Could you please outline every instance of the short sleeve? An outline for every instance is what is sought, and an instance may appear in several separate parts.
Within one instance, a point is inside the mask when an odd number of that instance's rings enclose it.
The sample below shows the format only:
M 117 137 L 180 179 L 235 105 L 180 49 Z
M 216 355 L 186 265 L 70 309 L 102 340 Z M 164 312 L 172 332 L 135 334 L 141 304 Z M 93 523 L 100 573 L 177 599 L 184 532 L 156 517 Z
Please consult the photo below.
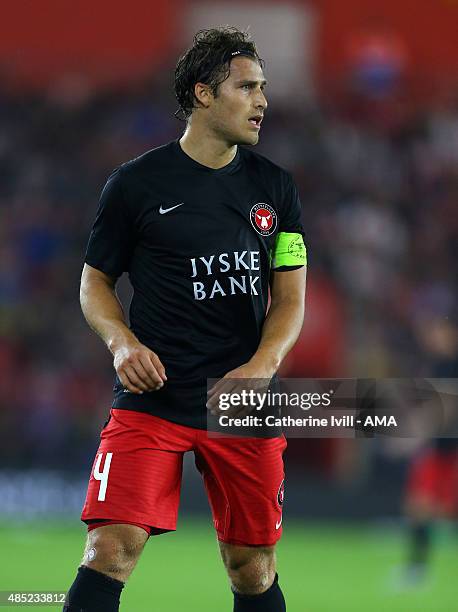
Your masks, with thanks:
M 285 183 L 285 194 L 281 211 L 279 228 L 279 232 L 298 233 L 304 237 L 304 231 L 302 223 L 302 207 L 297 188 L 290 174 L 287 172 Z
M 129 269 L 129 264 L 133 248 L 133 224 L 130 218 L 126 203 L 124 199 L 121 181 L 121 171 L 119 167 L 111 174 L 102 191 L 96 216 L 89 239 L 85 259 L 86 263 L 112 277 L 117 278 Z
M 285 271 L 297 269 L 307 264 L 307 259 L 306 248 L 304 242 L 304 230 L 302 222 L 302 207 L 296 185 L 289 173 L 285 173 L 284 194 L 280 211 L 279 228 L 273 252 L 272 269 L 276 271 Z

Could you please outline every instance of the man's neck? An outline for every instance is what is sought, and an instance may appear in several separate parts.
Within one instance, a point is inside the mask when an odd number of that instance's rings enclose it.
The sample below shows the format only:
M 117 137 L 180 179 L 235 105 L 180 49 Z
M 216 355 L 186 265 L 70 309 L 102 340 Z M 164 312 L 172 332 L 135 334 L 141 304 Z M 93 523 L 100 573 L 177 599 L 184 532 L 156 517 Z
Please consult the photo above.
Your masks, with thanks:
M 186 154 L 194 160 L 203 165 L 213 169 L 220 169 L 227 165 L 233 160 L 237 153 L 237 145 L 229 145 L 220 139 L 216 137 L 214 133 L 202 126 L 195 124 L 188 124 L 184 134 L 179 141 L 182 149 Z

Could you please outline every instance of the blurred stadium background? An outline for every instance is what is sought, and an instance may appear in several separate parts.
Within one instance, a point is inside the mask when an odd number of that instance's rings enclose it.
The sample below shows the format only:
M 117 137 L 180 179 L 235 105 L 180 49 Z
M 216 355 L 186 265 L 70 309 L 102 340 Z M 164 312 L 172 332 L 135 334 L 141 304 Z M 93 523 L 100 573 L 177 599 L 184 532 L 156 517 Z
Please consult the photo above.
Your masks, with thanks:
M 1 549 L 0 590 L 65 590 L 70 584 L 81 553 L 85 530 L 77 521 L 97 438 L 110 402 L 113 373 L 109 354 L 86 326 L 79 309 L 78 286 L 86 241 L 104 181 L 117 164 L 180 135 L 183 127 L 174 117 L 173 65 L 196 29 L 217 25 L 248 26 L 267 65 L 269 107 L 258 150 L 292 171 L 300 190 L 310 255 L 306 321 L 301 339 L 284 366 L 284 374 L 299 377 L 450 377 L 456 366 L 458 347 L 456 270 L 458 235 L 458 1 L 324 0 L 255 3 L 133 0 L 128 3 L 43 0 L 39 3 L 19 0 L 3 6 L 0 27 L 0 537 Z M 404 487 L 409 460 L 419 447 L 416 440 L 314 440 L 292 440 L 287 455 L 288 475 L 284 538 L 279 547 L 282 578 L 292 612 L 348 610 L 450 612 L 458 609 L 456 532 L 446 526 L 438 527 L 431 574 L 420 590 L 399 591 L 393 576 L 406 557 L 403 510 Z M 230 597 L 212 534 L 207 505 L 196 471 L 187 463 L 179 533 L 152 540 L 125 595 L 127 612 L 229 609 Z M 121 292 L 127 301 L 130 293 L 125 282 Z

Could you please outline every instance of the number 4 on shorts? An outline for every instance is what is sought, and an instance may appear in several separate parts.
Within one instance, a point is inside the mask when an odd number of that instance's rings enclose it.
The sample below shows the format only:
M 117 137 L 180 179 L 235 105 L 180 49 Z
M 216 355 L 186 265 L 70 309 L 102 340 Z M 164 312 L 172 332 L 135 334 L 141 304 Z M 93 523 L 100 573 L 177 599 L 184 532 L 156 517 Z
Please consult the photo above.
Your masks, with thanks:
M 93 475 L 95 480 L 100 481 L 100 485 L 98 497 L 98 501 L 105 501 L 109 472 L 113 453 L 107 452 L 102 472 L 100 472 L 100 467 L 102 459 L 103 453 L 99 453 L 97 456 L 94 468 Z

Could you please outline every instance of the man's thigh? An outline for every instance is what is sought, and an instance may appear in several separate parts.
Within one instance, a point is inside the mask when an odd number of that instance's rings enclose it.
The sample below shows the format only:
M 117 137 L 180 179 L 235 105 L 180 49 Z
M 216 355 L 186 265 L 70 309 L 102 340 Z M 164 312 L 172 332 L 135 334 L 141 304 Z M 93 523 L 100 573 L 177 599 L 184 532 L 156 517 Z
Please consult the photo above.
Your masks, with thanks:
M 206 433 L 200 439 L 196 451 L 196 464 L 203 477 L 212 510 L 215 527 L 220 541 L 235 546 L 272 546 L 280 539 L 282 531 L 282 516 L 284 493 L 284 467 L 282 455 L 286 447 L 286 441 L 284 437 L 269 439 L 241 438 L 209 438 Z
M 102 431 L 100 445 L 95 457 L 81 519 L 89 524 L 95 521 L 113 522 L 120 521 L 149 526 L 159 531 L 175 530 L 178 511 L 182 474 L 183 453 L 192 448 L 192 439 L 187 429 L 151 415 L 127 410 L 111 410 L 110 419 Z

